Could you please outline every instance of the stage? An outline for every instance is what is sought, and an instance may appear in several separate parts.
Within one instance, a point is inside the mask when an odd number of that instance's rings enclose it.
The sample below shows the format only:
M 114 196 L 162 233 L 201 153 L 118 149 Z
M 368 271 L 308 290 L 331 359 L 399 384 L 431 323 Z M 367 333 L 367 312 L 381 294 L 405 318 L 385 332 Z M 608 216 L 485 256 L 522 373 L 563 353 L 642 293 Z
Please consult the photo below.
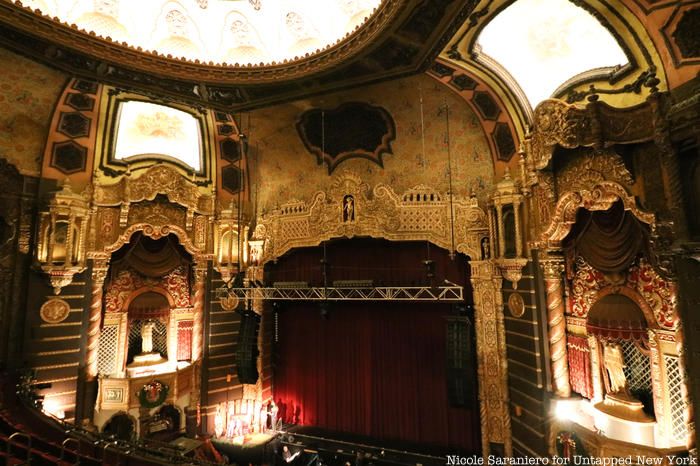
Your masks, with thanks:
M 271 445 L 278 435 L 273 432 L 267 433 L 256 433 L 243 435 L 231 438 L 212 438 L 212 442 L 219 452 L 227 456 L 230 462 L 234 462 L 240 464 L 261 464 L 268 463 L 274 454 L 274 450 L 277 445 Z

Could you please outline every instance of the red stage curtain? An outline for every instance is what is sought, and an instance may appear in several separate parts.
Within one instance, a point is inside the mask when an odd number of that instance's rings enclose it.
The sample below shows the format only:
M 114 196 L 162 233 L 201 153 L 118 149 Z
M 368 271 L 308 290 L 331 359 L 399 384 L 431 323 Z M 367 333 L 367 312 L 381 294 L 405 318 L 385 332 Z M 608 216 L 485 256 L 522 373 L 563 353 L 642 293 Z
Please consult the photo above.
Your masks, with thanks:
M 571 388 L 575 392 L 580 394 L 586 398 L 592 399 L 594 395 L 592 380 L 590 356 L 590 350 L 587 338 L 581 336 L 567 335 L 567 342 L 568 358 Z
M 346 303 L 332 303 L 328 320 L 320 318 L 318 303 L 286 304 L 280 315 L 280 332 L 274 382 L 274 397 L 280 406 L 280 415 L 285 421 L 382 438 L 441 446 L 467 451 L 477 451 L 479 443 L 478 405 L 471 409 L 451 408 L 448 403 L 446 377 L 446 324 L 444 316 L 450 312 L 450 305 L 429 303 Z

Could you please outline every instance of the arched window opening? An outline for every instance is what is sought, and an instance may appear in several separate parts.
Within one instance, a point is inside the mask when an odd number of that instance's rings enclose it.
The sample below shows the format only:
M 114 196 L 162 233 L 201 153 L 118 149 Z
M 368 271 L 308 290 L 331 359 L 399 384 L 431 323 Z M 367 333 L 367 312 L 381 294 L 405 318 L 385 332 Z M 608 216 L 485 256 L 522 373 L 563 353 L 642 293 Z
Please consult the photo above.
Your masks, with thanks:
M 200 123 L 193 115 L 175 108 L 152 103 L 132 100 L 121 102 L 118 111 L 115 147 L 112 156 L 114 160 L 121 160 L 127 162 L 143 160 L 163 160 L 183 164 L 199 172 L 202 166 L 202 146 L 200 134 Z
M 489 22 L 480 33 L 477 40 L 479 51 L 496 61 L 508 72 L 521 88 L 533 108 L 540 102 L 548 98 L 565 82 L 578 75 L 593 70 L 603 70 L 628 64 L 628 58 L 611 33 L 590 14 L 567 0 L 517 0 Z

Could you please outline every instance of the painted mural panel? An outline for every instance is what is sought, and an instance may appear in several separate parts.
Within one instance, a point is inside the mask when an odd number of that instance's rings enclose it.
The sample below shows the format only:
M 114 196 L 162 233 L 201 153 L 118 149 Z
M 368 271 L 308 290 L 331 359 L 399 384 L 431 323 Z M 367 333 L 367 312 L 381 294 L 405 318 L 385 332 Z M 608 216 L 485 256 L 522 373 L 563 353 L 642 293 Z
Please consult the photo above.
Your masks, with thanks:
M 383 168 L 368 158 L 354 158 L 344 161 L 337 166 L 335 173 L 350 170 L 371 185 L 379 183 L 390 184 L 398 193 L 423 183 L 442 192 L 448 192 L 448 168 L 446 103 L 449 110 L 449 133 L 454 191 L 455 195 L 466 196 L 472 189 L 483 201 L 486 187 L 491 186 L 493 175 L 493 163 L 487 140 L 476 116 L 467 104 L 442 84 L 425 75 L 420 75 L 404 79 L 255 111 L 251 116 L 251 125 L 248 130 L 253 153 L 257 160 L 257 176 L 251 181 L 257 184 L 258 208 L 268 210 L 294 199 L 309 199 L 316 191 L 328 189 L 332 181 L 327 166 L 317 163 L 317 156 L 307 150 L 296 129 L 297 120 L 305 111 L 315 108 L 334 109 L 346 102 L 359 101 L 385 109 L 391 116 L 395 125 L 396 137 L 391 143 L 392 153 L 382 155 Z M 420 94 L 423 98 L 423 124 L 421 124 Z
M 45 142 L 54 107 L 67 79 L 65 75 L 0 47 L 0 61 L 2 68 L 0 75 L 0 158 L 4 158 L 17 167 L 22 174 L 38 176 Z

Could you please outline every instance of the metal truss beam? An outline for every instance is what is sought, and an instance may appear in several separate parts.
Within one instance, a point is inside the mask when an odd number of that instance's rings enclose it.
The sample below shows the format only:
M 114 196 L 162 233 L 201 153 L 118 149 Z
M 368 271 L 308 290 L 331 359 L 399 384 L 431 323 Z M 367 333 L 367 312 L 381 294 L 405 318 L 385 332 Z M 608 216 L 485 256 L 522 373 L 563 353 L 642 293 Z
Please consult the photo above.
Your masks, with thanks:
M 427 287 L 378 287 L 364 288 L 342 287 L 303 287 L 275 288 L 271 287 L 251 288 L 238 288 L 220 289 L 217 293 L 219 299 L 226 296 L 234 296 L 243 299 L 314 301 L 428 301 L 463 302 L 463 286 L 451 286 Z

